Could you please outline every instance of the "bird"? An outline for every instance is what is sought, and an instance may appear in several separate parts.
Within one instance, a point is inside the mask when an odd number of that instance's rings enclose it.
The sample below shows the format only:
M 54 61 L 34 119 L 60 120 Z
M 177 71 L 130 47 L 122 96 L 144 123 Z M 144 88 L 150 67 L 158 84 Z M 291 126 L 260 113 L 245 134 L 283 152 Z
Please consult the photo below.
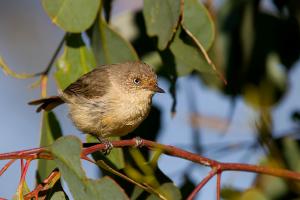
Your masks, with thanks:
M 67 104 L 69 111 L 69 117 L 77 128 L 83 133 L 93 135 L 101 142 L 107 143 L 107 138 L 114 136 L 124 136 L 131 132 L 140 125 L 140 124 L 148 115 L 151 108 L 152 98 L 155 93 L 164 93 L 164 90 L 158 86 L 157 78 L 156 74 L 151 66 L 141 61 L 131 61 L 122 63 L 110 64 L 99 66 L 95 68 L 91 71 L 81 76 L 62 91 L 60 91 L 58 95 L 31 101 L 28 105 L 38 105 L 37 112 L 42 110 L 49 111 L 62 104 Z

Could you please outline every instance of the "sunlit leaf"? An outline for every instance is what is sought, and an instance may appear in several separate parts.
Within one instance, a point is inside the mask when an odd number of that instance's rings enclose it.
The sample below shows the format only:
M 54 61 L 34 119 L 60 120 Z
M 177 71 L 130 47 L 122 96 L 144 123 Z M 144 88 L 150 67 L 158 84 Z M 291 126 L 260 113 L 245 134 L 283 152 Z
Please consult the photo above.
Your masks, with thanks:
M 41 135 L 40 144 L 41 147 L 45 147 L 50 145 L 57 139 L 62 136 L 62 132 L 60 126 L 60 125 L 53 112 L 43 112 L 42 119 Z M 56 164 L 55 162 L 51 160 L 39 159 L 38 162 L 38 169 L 37 174 L 38 182 L 40 182 L 50 175 L 51 172 L 56 168 Z
M 66 44 L 64 48 L 64 51 L 62 55 L 58 60 L 56 66 L 57 64 L 57 69 L 55 73 L 55 77 L 57 81 L 58 85 L 61 89 L 65 89 L 68 85 L 75 81 L 82 75 L 90 71 L 96 64 L 95 59 L 93 53 L 83 42 L 80 34 L 71 34 L 66 37 Z
M 83 199 L 96 199 L 100 200 L 113 199 L 129 199 L 124 192 L 111 178 L 107 177 L 95 180 L 87 178 L 83 169 L 81 165 L 80 155 L 82 148 L 81 143 L 79 139 L 73 136 L 65 136 L 67 137 L 62 137 L 55 141 L 55 142 L 51 147 L 51 151 L 54 156 L 59 169 L 71 192 L 74 199 L 82 200 Z
M 150 36 L 158 36 L 158 48 L 161 50 L 165 49 L 176 31 L 176 28 L 179 22 L 180 12 L 180 8 L 181 4 L 180 0 L 144 0 L 144 4 L 143 11 L 145 21 L 147 30 L 147 34 Z
M 93 50 L 98 64 L 107 64 L 138 60 L 137 54 L 131 44 L 118 33 L 111 28 L 100 16 L 93 28 L 92 45 Z
M 188 29 L 202 45 L 205 49 L 206 50 L 210 49 L 213 43 L 215 35 L 215 29 L 214 24 L 211 17 L 209 13 L 205 7 L 201 2 L 202 1 L 194 0 L 185 0 L 184 2 L 183 23 L 184 27 Z
M 157 192 L 165 197 L 165 199 L 172 200 L 181 200 L 182 198 L 180 191 L 173 183 L 165 183 L 159 187 Z M 149 200 L 159 200 L 162 198 L 159 198 L 156 194 L 152 194 L 146 199 Z
M 45 10 L 53 23 L 57 25 L 65 31 L 68 32 L 78 33 L 84 31 L 91 26 L 95 19 L 96 18 L 100 3 L 100 0 L 42 0 L 42 3 Z

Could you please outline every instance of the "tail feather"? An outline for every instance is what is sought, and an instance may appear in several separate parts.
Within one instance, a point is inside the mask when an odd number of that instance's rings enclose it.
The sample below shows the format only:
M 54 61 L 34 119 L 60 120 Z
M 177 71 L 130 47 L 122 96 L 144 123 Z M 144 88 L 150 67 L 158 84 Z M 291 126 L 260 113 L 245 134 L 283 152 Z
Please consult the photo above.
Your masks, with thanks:
M 44 110 L 49 111 L 60 105 L 64 103 L 64 101 L 58 96 L 53 96 L 45 98 L 44 98 L 31 101 L 27 104 L 32 105 L 41 105 L 37 108 L 36 112 L 41 112 L 39 111 Z

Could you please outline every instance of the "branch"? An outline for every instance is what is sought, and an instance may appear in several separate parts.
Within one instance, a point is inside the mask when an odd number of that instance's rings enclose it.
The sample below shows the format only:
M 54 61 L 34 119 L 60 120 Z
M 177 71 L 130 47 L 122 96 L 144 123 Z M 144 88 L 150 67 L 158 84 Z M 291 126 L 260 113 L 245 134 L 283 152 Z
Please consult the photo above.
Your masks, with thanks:
M 179 148 L 173 146 L 160 144 L 149 140 L 133 139 L 128 140 L 112 141 L 112 143 L 115 148 L 132 147 L 146 147 L 152 150 L 158 150 L 162 151 L 162 153 L 187 160 L 206 166 L 213 168 L 208 175 L 203 179 L 190 196 L 195 196 L 200 189 L 213 177 L 217 175 L 217 196 L 219 199 L 220 187 L 220 183 L 221 173 L 225 171 L 242 171 L 265 174 L 294 180 L 300 181 L 300 173 L 295 172 L 285 169 L 267 167 L 247 164 L 237 163 L 229 163 L 221 162 L 207 158 L 197 154 L 189 152 Z M 0 154 L 0 160 L 17 159 L 27 159 L 25 160 L 41 159 L 39 158 L 45 159 L 52 160 L 53 158 L 50 151 L 46 148 L 40 147 L 42 148 L 38 148 L 21 151 Z M 102 150 L 106 148 L 106 144 L 93 144 L 92 146 L 82 149 L 81 156 L 82 159 L 86 159 L 89 154 Z

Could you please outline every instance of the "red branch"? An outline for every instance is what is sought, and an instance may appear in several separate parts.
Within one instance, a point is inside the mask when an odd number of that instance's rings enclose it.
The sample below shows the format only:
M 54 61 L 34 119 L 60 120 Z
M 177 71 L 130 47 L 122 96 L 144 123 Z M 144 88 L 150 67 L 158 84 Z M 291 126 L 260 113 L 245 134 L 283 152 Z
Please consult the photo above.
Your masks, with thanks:
M 300 181 L 300 173 L 299 173 L 284 169 L 267 167 L 247 164 L 235 163 L 229 163 L 219 162 L 215 160 L 210 159 L 197 154 L 189 152 L 179 148 L 173 146 L 160 144 L 152 141 L 146 140 L 138 140 L 142 142 L 140 144 L 137 139 L 132 139 L 128 140 L 113 141 L 112 143 L 115 148 L 130 147 L 141 147 L 143 146 L 153 150 L 161 150 L 165 154 L 181 158 L 206 166 L 213 168 L 208 175 L 203 179 L 190 196 L 191 198 L 195 196 L 200 189 L 213 177 L 217 174 L 217 199 L 220 199 L 220 189 L 221 173 L 225 171 L 243 171 L 266 174 L 269 175 L 286 178 L 295 180 Z M 47 148 L 37 148 L 33 149 L 8 153 L 0 154 L 0 160 L 13 159 L 24 159 L 29 160 L 42 158 L 43 159 L 53 159 L 51 152 L 49 152 Z M 83 149 L 81 153 L 81 158 L 86 160 L 87 155 L 106 148 L 106 144 L 97 144 Z M 11 161 L 3 168 L 6 170 L 13 161 Z

